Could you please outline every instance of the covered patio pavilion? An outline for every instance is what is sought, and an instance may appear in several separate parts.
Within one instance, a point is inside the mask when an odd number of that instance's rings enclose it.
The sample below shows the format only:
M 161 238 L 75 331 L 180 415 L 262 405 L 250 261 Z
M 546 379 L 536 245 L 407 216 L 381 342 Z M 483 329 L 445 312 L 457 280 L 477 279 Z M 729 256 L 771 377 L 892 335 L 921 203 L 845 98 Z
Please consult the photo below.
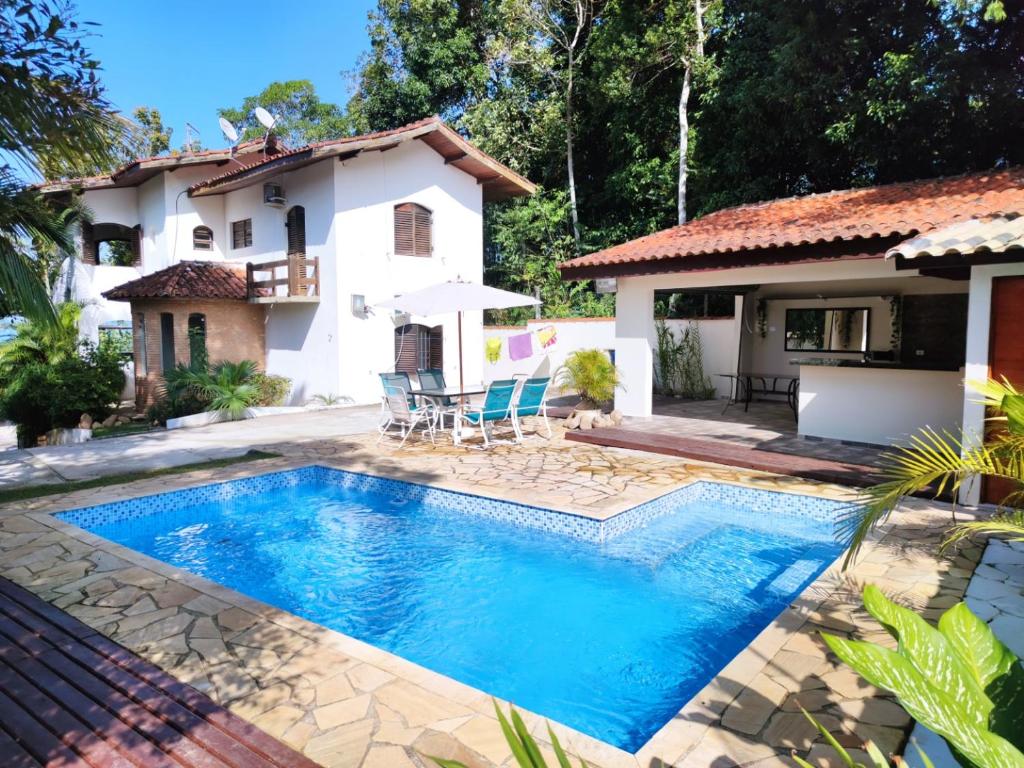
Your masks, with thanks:
M 617 292 L 615 355 L 624 378 L 615 406 L 631 420 L 624 427 L 646 435 L 651 449 L 664 451 L 668 440 L 720 441 L 763 451 L 823 457 L 843 446 L 865 452 L 900 444 L 923 426 L 981 436 L 985 411 L 963 387 L 963 381 L 1003 375 L 1020 381 L 1024 376 L 1019 340 L 1024 332 L 1024 253 L 1017 240 L 999 234 L 1024 211 L 1024 168 L 783 199 L 722 210 L 703 218 L 561 264 L 564 279 L 615 279 Z M 654 398 L 656 330 L 654 311 L 658 292 L 730 292 L 736 301 L 728 369 L 705 373 L 798 380 L 797 416 L 792 432 L 763 433 L 761 424 L 777 406 L 758 402 L 716 415 L 722 403 L 661 403 Z M 994 229 L 983 236 L 944 244 L 946 228 L 976 220 Z M 933 245 L 902 253 L 909 239 L 932 234 Z M 981 489 L 971 488 L 965 501 L 978 501 Z

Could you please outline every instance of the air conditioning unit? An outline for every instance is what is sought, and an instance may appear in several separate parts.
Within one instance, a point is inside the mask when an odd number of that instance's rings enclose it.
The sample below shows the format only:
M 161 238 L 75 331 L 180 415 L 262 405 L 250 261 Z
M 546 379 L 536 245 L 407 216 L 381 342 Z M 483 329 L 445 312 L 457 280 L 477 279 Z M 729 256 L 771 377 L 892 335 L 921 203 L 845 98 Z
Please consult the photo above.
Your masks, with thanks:
M 276 183 L 268 183 L 263 185 L 263 199 L 265 204 L 274 207 L 283 207 L 286 203 L 285 191 L 281 185 Z

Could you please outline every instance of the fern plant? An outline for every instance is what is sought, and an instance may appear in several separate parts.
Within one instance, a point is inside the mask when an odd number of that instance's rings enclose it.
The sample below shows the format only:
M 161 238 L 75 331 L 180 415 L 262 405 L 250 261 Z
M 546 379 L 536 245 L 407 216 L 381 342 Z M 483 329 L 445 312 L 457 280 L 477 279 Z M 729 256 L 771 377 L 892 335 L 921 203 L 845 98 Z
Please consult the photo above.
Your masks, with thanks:
M 563 365 L 556 374 L 556 381 L 560 387 L 577 392 L 581 398 L 581 406 L 586 409 L 598 409 L 600 405 L 613 399 L 616 387 L 620 385 L 620 373 L 605 351 L 597 349 L 585 349 L 576 351 L 569 355 Z

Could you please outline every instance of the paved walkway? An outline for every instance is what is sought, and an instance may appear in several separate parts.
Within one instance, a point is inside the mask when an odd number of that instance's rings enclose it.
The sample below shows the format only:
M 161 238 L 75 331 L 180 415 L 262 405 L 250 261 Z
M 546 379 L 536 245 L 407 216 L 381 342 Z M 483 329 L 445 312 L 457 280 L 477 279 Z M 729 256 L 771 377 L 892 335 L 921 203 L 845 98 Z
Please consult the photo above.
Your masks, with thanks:
M 253 448 L 283 442 L 299 445 L 316 440 L 368 432 L 376 427 L 379 415 L 379 406 L 361 406 L 291 414 L 177 430 L 161 430 L 135 435 L 91 441 L 82 445 L 56 446 L 0 452 L 0 489 L 87 479 L 109 475 L 152 470 L 242 455 Z

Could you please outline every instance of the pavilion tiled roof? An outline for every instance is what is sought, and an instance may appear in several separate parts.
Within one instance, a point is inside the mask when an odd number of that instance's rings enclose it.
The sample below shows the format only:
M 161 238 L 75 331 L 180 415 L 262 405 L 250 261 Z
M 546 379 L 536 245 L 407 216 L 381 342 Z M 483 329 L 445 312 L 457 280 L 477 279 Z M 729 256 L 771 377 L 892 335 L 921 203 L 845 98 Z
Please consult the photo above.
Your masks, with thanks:
M 246 275 L 244 266 L 217 262 L 197 261 L 183 261 L 175 265 L 118 286 L 104 293 L 104 298 L 116 300 L 151 299 L 223 299 L 245 301 L 247 297 Z
M 685 272 L 688 258 L 697 257 L 704 266 L 712 256 L 722 256 L 723 266 L 732 260 L 725 255 L 757 250 L 770 265 L 772 249 L 899 236 L 909 237 L 973 218 L 1003 213 L 1024 213 L 1024 166 L 1010 169 L 787 198 L 724 209 L 677 226 L 562 263 L 563 276 L 598 277 L 607 268 L 609 275 L 622 272 L 624 266 L 635 265 L 637 275 L 668 259 Z

